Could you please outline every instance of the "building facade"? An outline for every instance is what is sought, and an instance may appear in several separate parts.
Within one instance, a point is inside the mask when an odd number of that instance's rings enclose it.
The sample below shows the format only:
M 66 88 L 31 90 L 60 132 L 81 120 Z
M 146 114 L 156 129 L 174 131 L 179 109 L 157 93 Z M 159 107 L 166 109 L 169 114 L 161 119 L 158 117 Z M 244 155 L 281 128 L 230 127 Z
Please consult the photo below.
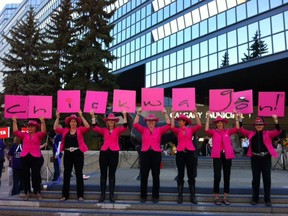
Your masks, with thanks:
M 137 90 L 138 96 L 142 87 L 148 88 L 153 87 L 165 88 L 165 96 L 171 96 L 171 89 L 178 87 L 196 87 L 197 103 L 207 104 L 210 88 L 232 88 L 236 91 L 251 89 L 255 92 L 256 102 L 258 91 L 286 91 L 288 87 L 283 81 L 288 55 L 287 49 L 288 45 L 288 0 L 117 0 L 115 4 L 106 10 L 117 9 L 111 20 L 115 25 L 111 35 L 116 39 L 111 43 L 110 50 L 117 58 L 110 66 L 112 73 L 120 75 L 119 82 L 122 89 L 128 89 Z M 30 6 L 35 7 L 40 29 L 44 28 L 50 20 L 50 13 L 59 6 L 62 0 L 24 0 L 8 20 L 1 27 L 1 32 L 5 34 L 16 24 L 18 20 L 23 18 Z M 259 39 L 267 45 L 267 52 L 262 53 L 256 58 L 243 62 L 243 58 L 252 54 L 250 48 L 254 41 L 255 34 L 259 34 Z M 0 57 L 10 48 L 0 35 Z M 0 70 L 4 68 L 0 62 Z

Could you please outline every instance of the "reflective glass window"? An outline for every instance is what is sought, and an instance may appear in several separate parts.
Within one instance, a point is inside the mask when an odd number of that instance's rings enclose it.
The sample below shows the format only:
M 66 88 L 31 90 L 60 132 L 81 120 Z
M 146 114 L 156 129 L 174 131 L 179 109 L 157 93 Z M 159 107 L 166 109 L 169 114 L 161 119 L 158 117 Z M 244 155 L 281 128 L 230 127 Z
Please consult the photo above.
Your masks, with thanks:
M 228 48 L 230 48 L 237 45 L 237 37 L 236 30 L 232 31 L 231 31 L 227 33 L 228 43 Z
M 256 1 L 258 2 L 259 13 L 261 13 L 265 11 L 269 10 L 269 4 L 270 0 L 263 0 L 259 1 L 260 0 Z
M 181 31 L 177 33 L 177 45 L 179 45 L 183 44 L 184 40 L 184 31 Z
M 184 60 L 185 62 L 190 61 L 191 61 L 191 47 L 188 47 L 184 49 L 184 53 L 185 59 Z
M 199 74 L 199 59 L 195 59 L 197 60 L 193 60 L 192 65 L 192 75 L 195 75 Z
M 209 50 L 209 54 L 211 54 L 217 52 L 217 41 L 215 37 L 211 39 L 209 39 L 209 47 L 208 45 Z
M 150 57 L 151 55 L 151 45 L 148 45 L 145 47 L 146 51 L 146 57 Z
M 227 25 L 230 25 L 235 23 L 236 21 L 236 9 L 234 8 L 229 9 L 226 13 L 227 15 Z
M 137 63 L 140 59 L 140 51 L 138 50 L 136 50 L 135 55 L 135 60 Z
M 170 70 L 170 82 L 173 81 L 177 80 L 176 79 L 176 70 L 177 72 L 176 67 L 171 67 Z
M 237 33 L 238 43 L 239 44 L 247 43 L 248 42 L 247 35 L 247 28 L 245 25 L 244 27 L 237 29 Z
M 163 58 L 159 58 L 158 60 L 157 58 L 157 71 L 162 70 L 163 70 Z
M 226 50 L 227 48 L 226 34 L 222 34 L 224 35 L 220 35 L 216 38 L 218 38 L 218 51 Z
M 185 77 L 184 76 L 183 64 L 179 64 L 181 65 L 177 65 L 177 79 L 181 79 Z
M 166 70 L 165 69 L 163 73 L 164 83 L 168 83 L 170 80 L 170 75 L 169 71 L 171 70 L 167 69 Z
M 217 54 L 211 54 L 213 55 L 209 55 L 209 70 L 212 70 L 217 69 L 218 66 L 217 61 Z
M 249 45 L 246 44 L 238 46 L 238 62 L 242 62 L 242 58 L 245 58 L 244 53 L 247 55 L 249 55 L 248 52 L 248 46 Z
M 236 12 L 237 22 L 241 21 L 242 20 L 246 19 L 246 4 L 240 4 L 242 5 L 238 5 L 236 8 Z
M 216 30 L 216 16 L 212 17 L 208 19 L 208 23 L 209 33 L 210 33 Z
M 208 22 L 209 21 L 205 20 L 201 22 L 200 25 L 200 36 L 205 35 L 207 34 L 208 30 Z
M 151 60 L 151 73 L 155 73 L 157 70 L 157 60 L 153 60 L 152 62 Z
M 218 14 L 217 17 L 217 28 L 220 29 L 226 26 L 226 14 L 224 13 L 220 13 L 222 14 Z
M 208 57 L 206 56 L 207 57 L 203 57 L 200 59 L 201 73 L 203 73 L 208 71 Z
M 238 63 L 237 47 L 232 48 L 228 49 L 229 65 L 232 65 Z
M 196 44 L 192 46 L 192 59 L 196 59 L 199 58 L 199 44 Z
M 204 41 L 200 43 L 200 55 L 201 57 L 204 56 L 208 55 L 208 46 L 207 41 Z
M 251 41 L 252 41 L 255 36 L 256 32 L 257 32 L 257 30 L 259 35 L 259 31 L 258 22 L 254 23 L 253 23 L 249 25 L 248 26 L 248 40 Z
M 285 39 L 284 32 L 282 33 L 280 33 L 272 36 L 273 40 L 273 49 L 274 53 L 280 52 L 285 50 Z
M 163 52 L 163 39 L 162 39 L 158 41 L 157 44 L 157 51 L 158 53 Z
M 265 44 L 266 44 L 268 49 L 267 48 L 267 53 L 261 55 L 264 56 L 272 54 L 273 50 L 272 49 L 272 41 L 271 36 L 267 36 L 269 37 L 261 38 Z M 283 43 L 283 47 L 286 47 L 284 45 Z
M 141 60 L 145 59 L 146 57 L 145 47 L 141 48 L 140 52 L 141 54 Z
M 151 85 L 150 81 L 151 77 L 149 74 L 147 77 L 146 75 L 145 85 L 148 89 Z
M 259 24 L 260 28 L 261 36 L 264 37 L 268 35 L 271 35 L 271 29 L 270 18 L 267 18 L 263 20 L 260 20 Z
M 176 65 L 177 64 L 176 61 L 176 53 L 171 53 L 170 56 L 170 67 L 172 67 Z
M 170 43 L 169 42 L 170 38 L 169 37 L 165 37 L 163 41 L 164 43 L 164 51 L 165 51 L 170 49 L 170 45 L 169 47 Z
M 281 5 L 282 4 L 282 0 L 272 0 L 270 1 L 271 7 L 272 8 L 277 7 Z
M 154 73 L 152 74 L 151 75 L 151 86 L 153 86 L 157 85 L 157 76 L 156 75 L 158 74 Z
M 146 75 L 152 74 L 151 73 L 151 62 L 147 62 L 146 65 L 146 71 L 145 69 Z
M 284 15 L 285 25 L 285 29 L 288 29 L 288 12 L 285 12 Z
M 184 64 L 184 77 L 190 77 L 192 75 L 191 62 L 190 61 Z
M 191 36 L 191 28 L 187 28 L 183 30 L 184 32 L 184 42 L 187 42 L 191 40 L 192 39 Z
M 159 71 L 161 72 L 157 72 L 157 83 L 158 85 L 163 84 L 163 71 Z
M 176 45 L 177 40 L 176 39 L 176 34 L 174 34 L 170 36 L 170 48 L 177 46 Z
M 177 50 L 177 64 L 182 64 L 184 61 L 183 50 L 179 50 L 178 52 Z
M 197 25 L 193 25 L 192 28 L 192 39 L 198 38 L 199 36 L 199 24 L 195 24 Z
M 277 33 L 284 30 L 283 14 L 282 13 L 274 16 L 273 15 L 271 19 L 272 25 L 272 31 L 273 35 L 275 33 Z
M 164 57 L 164 69 L 166 69 L 170 67 L 170 62 L 169 57 L 171 56 L 167 55 L 165 56 Z
M 257 15 L 258 8 L 257 7 L 257 1 L 249 1 L 245 4 L 247 4 L 247 16 L 250 17 L 256 15 Z

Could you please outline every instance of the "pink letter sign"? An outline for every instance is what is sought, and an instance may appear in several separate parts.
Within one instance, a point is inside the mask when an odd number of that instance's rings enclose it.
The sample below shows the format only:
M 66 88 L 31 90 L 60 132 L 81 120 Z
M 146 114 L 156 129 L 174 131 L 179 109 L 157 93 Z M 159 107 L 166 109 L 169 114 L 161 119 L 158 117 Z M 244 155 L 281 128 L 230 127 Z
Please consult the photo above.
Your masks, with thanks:
M 164 89 L 162 88 L 142 88 L 142 101 L 141 106 L 142 104 L 142 110 L 151 111 L 162 111 L 164 107 Z
M 270 117 L 274 114 L 275 114 L 280 117 L 284 117 L 285 113 L 285 92 L 259 92 L 258 95 L 258 115 L 261 116 L 270 116 Z
M 235 109 L 233 102 L 233 89 L 210 89 L 209 92 L 209 110 L 213 112 L 233 112 L 234 107 Z
M 5 106 L 4 117 L 7 118 L 11 118 L 14 116 L 15 116 L 19 119 L 27 119 L 28 115 L 28 96 L 21 96 L 9 95 L 5 95 Z
M 28 118 L 36 118 L 43 117 L 47 119 L 51 119 L 52 117 L 52 96 L 29 96 L 29 107 Z
M 239 114 L 248 114 L 253 113 L 253 91 L 251 90 L 248 90 L 244 91 L 234 92 L 233 96 L 234 104 L 235 108 Z
M 61 113 L 78 113 L 80 110 L 80 90 L 59 90 L 57 94 L 57 111 Z
M 195 110 L 196 106 L 195 101 L 195 88 L 173 88 L 172 91 L 172 109 L 175 111 L 191 111 Z
M 84 109 L 84 112 L 89 113 L 93 109 L 95 113 L 103 114 L 106 113 L 107 102 L 108 96 L 108 92 L 94 91 L 87 91 L 86 94 Z
M 113 95 L 113 112 L 121 112 L 124 110 L 128 113 L 135 113 L 136 107 L 136 91 L 126 90 L 114 90 Z

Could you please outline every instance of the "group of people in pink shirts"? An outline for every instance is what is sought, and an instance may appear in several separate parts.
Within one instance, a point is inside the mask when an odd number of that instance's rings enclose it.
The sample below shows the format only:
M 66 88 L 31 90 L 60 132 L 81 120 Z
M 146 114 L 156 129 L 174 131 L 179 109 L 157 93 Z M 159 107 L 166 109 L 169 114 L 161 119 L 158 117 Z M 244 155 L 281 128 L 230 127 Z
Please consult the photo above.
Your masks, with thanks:
M 241 133 L 249 139 L 249 144 L 247 156 L 251 158 L 252 182 L 252 193 L 251 204 L 256 205 L 259 200 L 259 192 L 261 176 L 262 175 L 264 187 L 264 199 L 266 206 L 271 206 L 271 157 L 279 157 L 272 144 L 272 139 L 280 134 L 281 131 L 276 114 L 272 116 L 275 124 L 275 130 L 265 130 L 264 118 L 258 117 L 252 122 L 254 130 L 247 130 L 243 127 L 241 116 L 235 110 L 235 128 L 226 128 L 228 120 L 219 116 L 211 124 L 215 126 L 210 128 L 210 112 L 206 112 L 205 133 L 211 137 L 213 145 L 211 155 L 213 161 L 214 181 L 213 185 L 214 201 L 215 205 L 230 205 L 229 199 L 230 179 L 232 161 L 235 156 L 231 138 L 231 134 Z M 152 203 L 159 203 L 161 151 L 161 137 L 170 130 L 177 136 L 176 162 L 178 174 L 177 176 L 178 204 L 183 203 L 183 193 L 185 169 L 187 174 L 190 194 L 190 202 L 194 204 L 198 203 L 196 196 L 197 156 L 197 150 L 194 145 L 192 137 L 198 131 L 202 129 L 202 125 L 196 110 L 192 111 L 196 121 L 194 125 L 191 119 L 182 114 L 176 117 L 176 111 L 171 110 L 170 118 L 165 108 L 162 112 L 165 118 L 166 124 L 162 126 L 157 126 L 159 119 L 152 113 L 143 118 L 147 125 L 140 124 L 139 120 L 143 110 L 139 108 L 134 119 L 133 126 L 142 136 L 140 172 L 141 176 L 140 189 L 140 203 L 147 203 L 147 192 L 148 178 L 151 171 L 153 181 L 152 190 Z M 65 118 L 66 127 L 59 127 L 60 115 L 57 111 L 54 126 L 55 133 L 62 134 L 61 151 L 65 153 L 63 159 L 64 175 L 61 201 L 69 200 L 70 181 L 72 169 L 75 168 L 78 201 L 84 201 L 84 187 L 83 176 L 84 154 L 88 149 L 83 136 L 91 130 L 91 126 L 79 110 L 78 116 L 74 114 Z M 112 113 L 103 118 L 105 126 L 101 127 L 93 111 L 90 112 L 92 126 L 92 131 L 103 136 L 103 143 L 100 149 L 99 161 L 100 169 L 100 196 L 97 202 L 104 202 L 106 198 L 106 191 L 107 179 L 109 179 L 109 201 L 114 204 L 115 200 L 114 194 L 116 181 L 116 172 L 118 164 L 120 147 L 119 138 L 123 132 L 128 130 L 126 110 L 122 110 L 123 124 L 118 126 L 119 118 Z M 21 138 L 23 142 L 23 149 L 21 153 L 21 160 L 23 168 L 24 200 L 28 200 L 31 194 L 30 183 L 30 169 L 32 177 L 33 192 L 38 199 L 42 199 L 41 194 L 41 179 L 39 166 L 34 165 L 39 162 L 41 154 L 40 149 L 41 142 L 46 134 L 45 118 L 40 118 L 40 124 L 34 120 L 30 120 L 27 125 L 28 133 L 19 131 L 17 124 L 17 118 L 13 116 L 13 131 L 16 136 Z M 220 181 L 223 168 L 224 191 L 223 198 L 220 198 Z

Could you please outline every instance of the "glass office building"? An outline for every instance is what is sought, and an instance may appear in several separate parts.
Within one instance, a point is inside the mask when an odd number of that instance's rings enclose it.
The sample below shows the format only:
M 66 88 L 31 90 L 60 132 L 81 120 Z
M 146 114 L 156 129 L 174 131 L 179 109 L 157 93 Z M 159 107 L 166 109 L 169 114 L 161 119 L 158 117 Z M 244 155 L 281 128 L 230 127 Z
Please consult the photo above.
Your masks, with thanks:
M 119 80 L 122 89 L 133 89 L 138 90 L 144 87 L 154 87 L 165 88 L 167 96 L 171 95 L 170 90 L 175 87 L 195 87 L 200 100 L 208 97 L 208 90 L 212 88 L 235 88 L 235 90 L 242 90 L 251 89 L 272 91 L 274 86 L 266 83 L 281 82 L 277 83 L 278 91 L 285 91 L 288 85 L 282 84 L 287 65 L 288 29 L 288 0 L 118 0 L 106 10 L 116 9 L 116 13 L 110 21 L 116 25 L 111 34 L 115 38 L 110 47 L 110 51 L 119 58 L 109 65 L 113 73 L 120 75 Z M 58 7 L 60 0 L 24 0 L 11 19 L 1 28 L 1 32 L 7 33 L 17 19 L 22 17 L 24 12 L 29 9 L 28 5 L 35 5 L 40 28 L 44 27 L 50 20 L 49 16 L 54 8 Z M 253 42 L 253 38 L 257 32 L 260 36 L 260 40 L 267 44 L 267 51 L 255 59 L 243 61 L 244 56 L 251 54 L 249 49 Z M 0 55 L 7 51 L 5 43 L 0 37 Z M 228 61 L 223 66 L 224 56 L 228 57 Z

